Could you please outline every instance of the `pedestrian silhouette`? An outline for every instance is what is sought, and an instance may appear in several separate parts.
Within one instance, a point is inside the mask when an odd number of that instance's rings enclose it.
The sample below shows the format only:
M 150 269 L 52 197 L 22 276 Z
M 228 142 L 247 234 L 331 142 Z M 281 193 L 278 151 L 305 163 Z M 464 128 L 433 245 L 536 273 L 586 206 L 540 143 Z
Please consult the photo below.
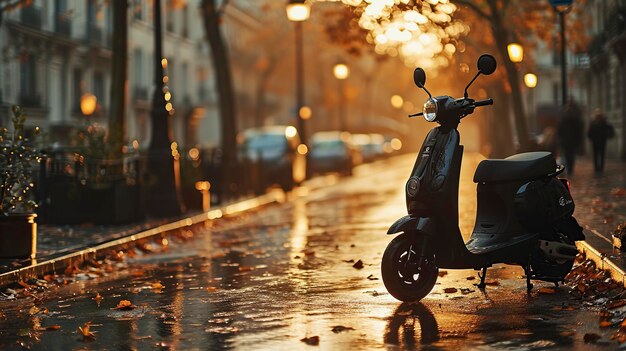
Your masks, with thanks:
M 582 143 L 583 133 L 583 122 L 579 106 L 576 103 L 571 97 L 567 104 L 563 108 L 557 131 L 559 142 L 565 162 L 566 170 L 570 176 L 574 174 L 574 171 L 576 152 Z
M 601 173 L 604 169 L 605 153 L 607 139 L 612 138 L 615 134 L 613 126 L 607 121 L 601 109 L 597 108 L 594 110 L 593 119 L 589 126 L 587 135 L 592 143 L 594 164 L 594 168 L 597 173 Z

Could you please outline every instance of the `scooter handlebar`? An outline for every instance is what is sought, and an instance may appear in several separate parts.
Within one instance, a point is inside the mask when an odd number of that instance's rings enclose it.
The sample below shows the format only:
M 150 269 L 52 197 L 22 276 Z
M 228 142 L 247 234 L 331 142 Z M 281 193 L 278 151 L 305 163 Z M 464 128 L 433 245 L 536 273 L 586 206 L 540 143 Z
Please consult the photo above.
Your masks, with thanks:
M 489 98 L 484 100 L 475 101 L 473 105 L 476 107 L 483 106 L 492 105 L 493 103 L 493 99 Z

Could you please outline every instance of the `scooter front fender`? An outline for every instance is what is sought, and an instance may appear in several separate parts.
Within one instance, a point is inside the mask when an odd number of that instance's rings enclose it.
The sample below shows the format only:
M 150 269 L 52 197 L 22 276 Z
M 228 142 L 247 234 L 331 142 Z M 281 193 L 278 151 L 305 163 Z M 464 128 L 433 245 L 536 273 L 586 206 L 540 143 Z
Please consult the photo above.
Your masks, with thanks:
M 418 217 L 412 217 L 408 215 L 397 220 L 389 229 L 387 233 L 389 235 L 395 234 L 401 232 L 408 232 L 412 231 L 421 232 L 425 234 L 431 234 L 433 231 L 433 223 L 430 218 Z

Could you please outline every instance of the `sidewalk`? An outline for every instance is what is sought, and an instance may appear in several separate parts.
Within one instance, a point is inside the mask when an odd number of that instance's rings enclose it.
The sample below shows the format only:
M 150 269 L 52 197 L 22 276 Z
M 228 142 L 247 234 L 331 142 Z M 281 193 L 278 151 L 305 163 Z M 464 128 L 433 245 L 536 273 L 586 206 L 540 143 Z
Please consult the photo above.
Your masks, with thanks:
M 185 213 L 178 217 L 163 219 L 150 219 L 145 222 L 125 225 L 76 225 L 72 226 L 38 225 L 37 257 L 33 260 L 29 259 L 0 259 L 0 286 L 18 282 L 18 280 L 46 274 L 53 271 L 62 271 L 66 267 L 74 263 L 95 258 L 103 252 L 115 249 L 142 240 L 198 225 L 226 216 L 234 215 L 272 203 L 284 201 L 284 193 L 270 192 L 258 197 L 242 200 L 221 206 L 206 212 Z
M 599 268 L 610 270 L 612 277 L 626 285 L 626 254 L 613 248 L 611 234 L 619 223 L 626 222 L 626 164 L 616 159 L 608 159 L 603 173 L 598 175 L 594 172 L 592 159 L 588 157 L 579 157 L 576 161 L 575 175 L 568 177 L 571 185 L 571 190 L 576 206 L 574 214 L 580 225 L 585 227 L 586 242 L 578 246 L 582 250 L 595 261 Z

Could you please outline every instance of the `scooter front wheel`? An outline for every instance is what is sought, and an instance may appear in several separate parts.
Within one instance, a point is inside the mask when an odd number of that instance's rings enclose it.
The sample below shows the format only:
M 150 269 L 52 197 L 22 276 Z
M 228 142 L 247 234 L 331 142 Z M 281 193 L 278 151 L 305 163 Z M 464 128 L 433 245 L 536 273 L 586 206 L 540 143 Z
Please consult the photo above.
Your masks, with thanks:
M 386 288 L 390 294 L 398 300 L 408 302 L 421 300 L 424 297 L 431 291 L 438 277 L 438 269 L 434 262 L 434 256 L 427 250 L 423 250 L 423 243 L 418 239 L 406 233 L 404 233 L 394 238 L 388 245 L 383 255 L 381 267 L 383 281 Z

